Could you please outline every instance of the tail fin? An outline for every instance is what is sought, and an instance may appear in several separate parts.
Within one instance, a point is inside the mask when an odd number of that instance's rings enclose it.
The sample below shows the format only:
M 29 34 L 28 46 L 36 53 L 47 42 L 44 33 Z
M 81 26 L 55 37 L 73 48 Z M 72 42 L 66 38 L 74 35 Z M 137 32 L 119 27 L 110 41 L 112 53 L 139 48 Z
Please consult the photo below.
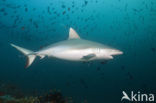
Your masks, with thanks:
M 26 56 L 27 56 L 27 62 L 25 67 L 27 68 L 28 67 L 32 64 L 36 57 L 35 53 L 34 52 L 24 48 L 17 46 L 13 44 L 10 45 L 15 48 L 21 52 Z

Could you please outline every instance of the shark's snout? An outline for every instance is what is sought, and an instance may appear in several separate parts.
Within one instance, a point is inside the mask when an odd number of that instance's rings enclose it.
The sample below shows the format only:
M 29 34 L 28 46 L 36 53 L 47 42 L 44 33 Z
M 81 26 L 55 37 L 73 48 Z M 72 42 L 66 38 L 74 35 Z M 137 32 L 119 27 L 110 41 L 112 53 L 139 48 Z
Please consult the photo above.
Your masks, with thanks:
M 117 53 L 118 55 L 122 55 L 124 53 L 122 51 L 118 50 Z
M 124 53 L 122 51 L 118 50 L 112 50 L 111 56 L 112 55 L 122 55 Z

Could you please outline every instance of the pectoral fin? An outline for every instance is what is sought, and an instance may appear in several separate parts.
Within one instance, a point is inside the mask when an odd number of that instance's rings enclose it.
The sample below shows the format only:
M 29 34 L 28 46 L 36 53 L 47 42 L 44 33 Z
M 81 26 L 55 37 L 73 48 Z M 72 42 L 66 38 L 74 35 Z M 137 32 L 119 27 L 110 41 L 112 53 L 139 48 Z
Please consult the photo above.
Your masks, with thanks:
M 95 54 L 89 54 L 87 55 L 82 57 L 82 59 L 87 61 L 96 56 Z

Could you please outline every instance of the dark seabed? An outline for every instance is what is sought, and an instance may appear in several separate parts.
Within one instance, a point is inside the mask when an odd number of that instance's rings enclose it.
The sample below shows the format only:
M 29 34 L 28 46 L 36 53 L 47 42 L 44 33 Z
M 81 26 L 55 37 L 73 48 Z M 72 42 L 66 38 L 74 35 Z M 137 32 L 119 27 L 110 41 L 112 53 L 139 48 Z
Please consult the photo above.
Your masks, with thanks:
M 0 78 L 0 103 L 2 100 L 1 96 L 9 95 L 9 98 L 21 98 L 34 96 L 40 98 L 41 103 L 47 103 L 48 100 L 57 96 L 61 97 L 62 102 L 55 102 L 58 103 L 66 103 L 62 99 L 68 98 L 68 103 L 121 103 L 122 91 L 129 93 L 132 91 L 144 93 L 156 93 L 156 0 L 0 0 Z M 82 38 L 102 43 L 123 51 L 123 55 L 116 56 L 113 60 L 100 62 L 96 61 L 91 63 L 74 62 L 61 60 L 47 57 L 41 60 L 38 57 L 29 68 L 25 69 L 26 57 L 18 51 L 10 46 L 10 42 L 25 48 L 36 51 L 48 45 L 68 38 L 68 32 L 70 27 L 74 28 Z M 48 92 L 50 96 L 45 96 Z

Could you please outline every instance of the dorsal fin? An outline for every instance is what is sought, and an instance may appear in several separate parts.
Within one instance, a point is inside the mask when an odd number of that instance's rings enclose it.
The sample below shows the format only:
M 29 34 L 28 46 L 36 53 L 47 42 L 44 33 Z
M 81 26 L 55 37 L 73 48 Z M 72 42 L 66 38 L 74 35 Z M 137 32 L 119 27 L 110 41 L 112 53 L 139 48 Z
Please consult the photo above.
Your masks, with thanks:
M 80 39 L 80 37 L 77 33 L 73 28 L 70 28 L 69 31 L 69 38 L 67 39 Z

